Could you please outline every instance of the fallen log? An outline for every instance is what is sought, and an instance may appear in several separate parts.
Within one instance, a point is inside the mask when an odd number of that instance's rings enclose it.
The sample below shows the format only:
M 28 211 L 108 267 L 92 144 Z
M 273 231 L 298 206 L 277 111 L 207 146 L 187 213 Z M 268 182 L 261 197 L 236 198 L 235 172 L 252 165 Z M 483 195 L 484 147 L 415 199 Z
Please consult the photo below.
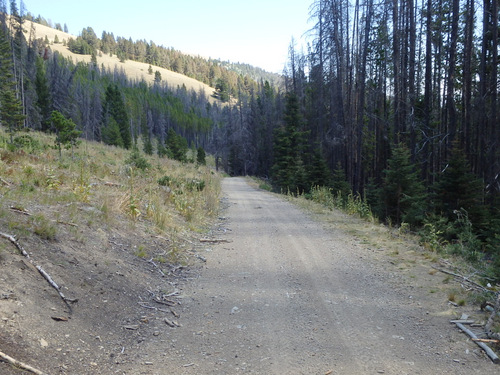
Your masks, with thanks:
M 22 369 L 38 375 L 47 375 L 47 374 L 22 362 L 15 359 L 7 355 L 2 352 L 0 352 L 0 359 L 4 360 L 9 363 Z
M 464 326 L 463 324 L 459 323 L 455 323 L 459 329 L 463 331 L 465 333 L 480 347 L 481 347 L 494 363 L 496 364 L 500 363 L 500 359 L 493 351 L 493 350 L 484 343 L 480 341 L 478 341 L 478 337 L 471 331 Z

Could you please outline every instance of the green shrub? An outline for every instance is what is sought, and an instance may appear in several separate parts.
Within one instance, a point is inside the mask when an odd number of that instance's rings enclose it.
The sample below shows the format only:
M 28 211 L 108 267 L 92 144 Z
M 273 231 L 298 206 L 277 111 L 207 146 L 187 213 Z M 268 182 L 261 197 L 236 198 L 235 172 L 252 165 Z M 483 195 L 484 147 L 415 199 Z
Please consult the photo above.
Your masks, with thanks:
M 151 168 L 151 164 L 147 161 L 147 159 L 142 156 L 137 148 L 135 148 L 130 155 L 128 159 L 126 159 L 125 163 L 129 165 L 131 165 L 143 171 L 144 171 Z
M 203 180 L 193 179 L 191 180 L 187 180 L 187 182 L 186 186 L 189 191 L 203 191 L 205 187 L 205 181 Z

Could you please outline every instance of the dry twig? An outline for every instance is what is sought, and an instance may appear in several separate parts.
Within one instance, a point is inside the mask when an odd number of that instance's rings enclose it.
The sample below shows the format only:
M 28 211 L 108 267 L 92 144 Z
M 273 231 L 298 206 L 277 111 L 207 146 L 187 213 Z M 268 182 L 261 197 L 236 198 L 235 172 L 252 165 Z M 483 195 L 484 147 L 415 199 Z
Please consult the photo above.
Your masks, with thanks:
M 22 369 L 33 373 L 39 375 L 45 375 L 47 374 L 26 364 L 11 357 L 7 355 L 2 352 L 0 352 L 0 359 L 7 361 L 9 363 Z
M 433 268 L 441 272 L 461 279 L 466 282 L 467 282 L 477 288 L 484 292 L 491 292 L 491 291 L 479 284 L 471 280 L 467 277 L 459 274 L 454 273 L 450 271 L 444 270 L 440 268 L 434 266 L 430 266 Z
M 69 309 L 70 314 L 73 311 L 69 303 L 78 301 L 75 299 L 67 299 L 61 291 L 60 288 L 57 284 L 45 270 L 40 266 L 35 264 L 28 253 L 27 253 L 14 236 L 3 233 L 0 232 L 0 236 L 7 239 L 16 246 L 16 248 L 20 251 L 22 255 L 26 257 L 29 261 L 39 272 L 46 280 L 58 293 L 62 299 Z

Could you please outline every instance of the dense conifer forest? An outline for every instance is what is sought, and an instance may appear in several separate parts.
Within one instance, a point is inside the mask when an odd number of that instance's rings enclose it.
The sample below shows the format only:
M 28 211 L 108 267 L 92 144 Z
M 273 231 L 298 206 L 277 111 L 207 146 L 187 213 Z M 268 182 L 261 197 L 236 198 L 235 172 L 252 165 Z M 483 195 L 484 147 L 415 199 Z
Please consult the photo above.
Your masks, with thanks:
M 433 250 L 443 249 L 483 265 L 487 277 L 500 280 L 500 132 L 498 118 L 498 42 L 499 16 L 498 1 L 434 0 L 418 2 L 411 0 L 353 2 L 348 0 L 314 0 L 309 16 L 313 21 L 307 53 L 298 51 L 292 41 L 282 83 L 276 77 L 240 64 L 234 64 L 185 55 L 173 49 L 155 46 L 154 42 L 134 41 L 103 32 L 100 40 L 89 26 L 76 39 L 65 41 L 72 52 L 90 55 L 115 54 L 123 61 L 131 59 L 170 69 L 207 83 L 215 88 L 216 104 L 200 93 L 190 92 L 182 87 L 170 87 L 158 77 L 153 84 L 131 80 L 118 68 L 112 71 L 92 63 L 75 63 L 51 51 L 49 43 L 23 28 L 27 19 L 43 23 L 43 18 L 19 13 L 15 1 L 10 2 L 10 13 L 4 0 L 0 0 L 0 86 L 0 121 L 10 132 L 12 146 L 22 130 L 31 129 L 54 133 L 54 111 L 72 122 L 81 137 L 131 149 L 142 139 L 145 152 L 181 158 L 178 149 L 196 148 L 214 155 L 218 166 L 231 175 L 254 175 L 267 179 L 277 191 L 315 198 L 326 193 L 338 208 L 359 207 L 358 213 L 419 233 L 423 244 Z

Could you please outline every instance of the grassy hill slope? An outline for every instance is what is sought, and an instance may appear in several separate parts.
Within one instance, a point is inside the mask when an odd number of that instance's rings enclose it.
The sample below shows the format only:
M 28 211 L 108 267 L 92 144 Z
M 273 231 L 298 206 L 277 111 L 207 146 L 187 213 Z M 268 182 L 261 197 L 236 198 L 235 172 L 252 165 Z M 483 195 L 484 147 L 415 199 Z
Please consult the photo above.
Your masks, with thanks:
M 70 37 L 76 40 L 76 36 L 36 23 L 27 20 L 25 30 L 30 30 L 33 25 L 36 34 L 36 38 L 47 38 L 51 44 L 50 48 L 54 51 L 59 52 L 62 56 L 71 58 L 75 62 L 81 61 L 86 62 L 91 62 L 91 56 L 75 54 L 70 51 L 67 46 L 63 45 L 64 40 L 68 41 Z M 115 54 L 113 57 L 108 54 L 103 54 L 97 56 L 97 62 L 99 66 L 103 66 L 112 70 L 116 67 L 123 70 L 130 79 L 144 80 L 149 83 L 153 83 L 154 79 L 154 74 L 148 74 L 149 64 L 128 60 L 122 63 Z M 189 90 L 193 90 L 198 93 L 203 92 L 213 102 L 219 101 L 211 96 L 215 89 L 197 80 L 175 72 L 159 67 L 153 67 L 153 71 L 159 71 L 162 77 L 162 81 L 167 82 L 169 86 L 174 89 L 183 85 Z M 54 42 L 56 35 L 60 43 L 55 44 Z M 27 38 L 30 37 L 28 32 Z
M 64 151 L 62 160 L 53 146 L 54 136 L 33 132 L 22 135 L 24 146 L 14 151 L 8 144 L 8 136 L 0 127 L 0 324 L 0 351 L 25 363 L 33 365 L 48 374 L 112 374 L 118 369 L 124 370 L 140 351 L 137 333 L 163 340 L 170 334 L 168 325 L 147 321 L 152 308 L 165 310 L 164 316 L 181 324 L 182 281 L 194 273 L 204 258 L 196 252 L 206 248 L 199 240 L 216 219 L 219 206 L 219 176 L 208 167 L 184 164 L 154 156 L 142 159 L 151 166 L 143 170 L 134 166 L 139 164 L 129 151 L 93 142 L 83 141 L 72 160 L 70 151 Z M 34 267 L 39 266 L 48 273 L 69 301 L 65 302 Z M 18 374 L 19 370 L 0 360 L 0 374 Z M 26 259 L 6 236 L 13 236 L 31 257 Z

